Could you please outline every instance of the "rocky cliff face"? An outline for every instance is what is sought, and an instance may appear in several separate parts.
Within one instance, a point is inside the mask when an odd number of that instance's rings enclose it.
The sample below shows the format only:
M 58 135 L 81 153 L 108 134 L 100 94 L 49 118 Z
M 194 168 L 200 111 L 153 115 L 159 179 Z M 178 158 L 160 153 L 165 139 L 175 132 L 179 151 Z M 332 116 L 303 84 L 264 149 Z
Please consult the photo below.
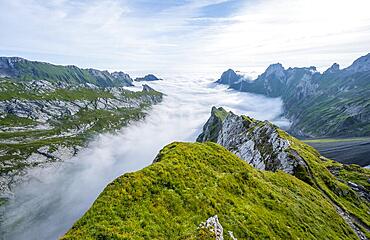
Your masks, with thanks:
M 293 151 L 289 147 L 289 141 L 279 136 L 278 128 L 267 121 L 263 122 L 255 120 L 245 116 L 240 116 L 236 115 L 231 112 L 227 112 L 222 108 L 218 108 L 212 107 L 211 116 L 203 128 L 203 131 L 196 141 L 200 142 L 213 141 L 223 146 L 230 151 L 256 168 L 262 170 L 276 171 L 280 170 L 293 175 L 307 168 L 305 162 Z
M 273 64 L 269 66 L 263 74 L 253 81 L 244 80 L 241 76 L 233 75 L 232 81 L 224 81 L 218 80 L 217 83 L 227 84 L 232 88 L 237 90 L 261 94 L 271 97 L 281 97 L 284 103 L 284 113 L 286 117 L 290 119 L 292 123 L 290 133 L 298 136 L 311 137 L 336 136 L 362 136 L 370 134 L 370 108 L 369 102 L 370 88 L 369 82 L 370 78 L 370 54 L 369 54 L 358 59 L 348 68 L 341 70 L 338 64 L 334 64 L 322 74 L 317 71 L 315 67 L 299 68 L 292 68 L 284 69 L 281 64 Z M 223 75 L 229 75 L 232 70 L 228 70 Z

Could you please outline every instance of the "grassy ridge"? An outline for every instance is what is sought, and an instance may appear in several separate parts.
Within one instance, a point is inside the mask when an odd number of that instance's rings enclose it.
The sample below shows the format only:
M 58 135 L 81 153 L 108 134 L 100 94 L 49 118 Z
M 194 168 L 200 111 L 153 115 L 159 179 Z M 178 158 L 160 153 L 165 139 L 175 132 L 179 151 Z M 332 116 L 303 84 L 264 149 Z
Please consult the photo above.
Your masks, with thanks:
M 290 175 L 280 172 L 275 173 L 256 170 L 219 145 L 212 143 L 172 143 L 160 151 L 156 163 L 138 172 L 125 174 L 108 185 L 88 211 L 72 228 L 62 239 L 194 239 L 199 238 L 203 239 L 197 229 L 198 225 L 210 216 L 217 214 L 225 231 L 233 231 L 235 236 L 240 239 L 356 239 L 356 236 L 344 221 L 336 212 L 331 203 L 316 189 Z

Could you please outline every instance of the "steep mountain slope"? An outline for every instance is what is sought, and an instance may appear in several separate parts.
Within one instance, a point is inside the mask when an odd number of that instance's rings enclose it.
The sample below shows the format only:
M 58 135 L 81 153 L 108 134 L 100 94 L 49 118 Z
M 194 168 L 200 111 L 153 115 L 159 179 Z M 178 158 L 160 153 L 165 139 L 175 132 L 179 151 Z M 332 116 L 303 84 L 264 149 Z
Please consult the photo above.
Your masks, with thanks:
M 263 122 L 255 120 L 245 116 L 238 116 L 221 108 L 214 108 L 212 110 L 211 116 L 204 126 L 203 131 L 196 141 L 202 142 L 212 141 L 222 145 L 235 154 L 256 168 L 275 172 L 280 170 L 293 175 L 321 191 L 322 194 L 328 198 L 337 209 L 339 213 L 347 218 L 350 224 L 361 237 L 361 232 L 369 233 L 369 222 L 368 213 L 370 209 L 370 170 L 354 165 L 344 165 L 322 157 L 316 150 L 294 138 L 267 121 Z
M 44 80 L 61 84 L 93 84 L 99 87 L 107 87 L 132 86 L 132 80 L 128 74 L 121 72 L 115 72 L 111 74 L 107 71 L 102 71 L 94 69 L 81 69 L 75 66 L 61 66 L 43 62 L 31 61 L 17 57 L 0 57 L 0 77 L 7 77 L 24 81 L 35 80 Z
M 365 136 L 370 134 L 370 54 L 369 54 L 358 59 L 348 68 L 340 70 L 338 64 L 335 64 L 322 74 L 317 71 L 315 67 L 303 68 L 292 68 L 286 69 L 280 64 L 274 64 L 269 66 L 266 71 L 253 81 L 248 80 L 230 70 L 226 71 L 217 82 L 230 85 L 230 87 L 237 90 L 261 94 L 272 97 L 281 97 L 284 103 L 284 114 L 292 121 L 292 125 L 289 131 L 293 134 L 299 136 L 311 137 L 336 136 Z M 233 76 L 231 82 L 229 76 Z
M 125 174 L 109 184 L 90 209 L 72 228 L 62 239 L 216 239 L 212 228 L 208 230 L 207 223 L 201 223 L 216 214 L 225 231 L 231 231 L 237 239 L 262 239 L 266 238 L 285 239 L 323 239 L 327 238 L 356 239 L 356 236 L 341 217 L 337 214 L 335 209 L 325 197 L 321 196 L 320 192 L 294 177 L 282 172 L 273 173 L 266 171 L 258 171 L 219 145 L 212 143 L 172 143 L 160 151 L 154 163 L 150 166 L 138 172 Z M 228 235 L 224 238 L 231 239 Z
M 128 75 L 121 72 L 109 73 L 91 69 L 85 70 L 72 66 L 58 66 L 45 63 L 33 62 L 19 58 L 0 58 L 0 75 L 8 77 L 0 77 L 0 201 L 12 197 L 12 188 L 18 184 L 33 177 L 29 172 L 35 172 L 34 170 L 53 166 L 70 159 L 98 133 L 113 131 L 121 128 L 130 122 L 143 118 L 147 109 L 162 100 L 162 94 L 151 88 L 147 85 L 143 85 L 143 90 L 136 92 L 126 90 L 122 86 L 132 85 L 132 80 Z
M 369 235 L 369 200 L 368 196 L 370 171 L 356 166 L 346 166 L 321 157 L 314 149 L 287 134 L 270 123 L 258 121 L 245 116 L 238 116 L 221 108 L 213 108 L 211 116 L 205 125 L 203 133 L 198 137 L 198 141 L 213 141 L 219 143 L 172 143 L 162 149 L 155 159 L 152 165 L 137 172 L 125 174 L 108 185 L 85 215 L 78 221 L 62 239 L 224 239 L 267 239 L 366 239 Z M 253 166 L 270 171 L 257 170 Z M 218 144 L 223 144 L 226 149 Z

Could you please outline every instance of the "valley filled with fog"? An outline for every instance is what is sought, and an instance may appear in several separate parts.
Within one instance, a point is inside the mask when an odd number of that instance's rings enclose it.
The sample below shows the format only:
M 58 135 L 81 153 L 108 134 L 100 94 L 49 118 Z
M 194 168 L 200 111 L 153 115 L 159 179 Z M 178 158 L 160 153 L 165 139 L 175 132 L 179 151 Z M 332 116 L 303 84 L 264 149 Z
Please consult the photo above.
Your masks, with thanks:
M 107 184 L 124 173 L 139 170 L 151 164 L 159 150 L 166 145 L 174 141 L 194 141 L 200 132 L 203 125 L 207 120 L 212 106 L 221 106 L 238 114 L 244 114 L 262 120 L 269 120 L 282 127 L 287 127 L 290 123 L 281 117 L 282 103 L 281 99 L 272 99 L 257 95 L 230 90 L 225 86 L 213 84 L 215 80 L 202 76 L 174 76 L 162 76 L 164 80 L 148 83 L 152 88 L 165 94 L 163 102 L 153 107 L 149 112 L 145 120 L 133 123 L 114 134 L 103 134 L 98 136 L 70 162 L 64 163 L 49 169 L 43 169 L 36 174 L 37 178 L 15 189 L 14 199 L 6 207 L 1 226 L 1 235 L 6 239 L 54 239 L 64 234 L 72 225 L 91 205 Z M 142 89 L 137 82 L 137 86 L 130 89 Z

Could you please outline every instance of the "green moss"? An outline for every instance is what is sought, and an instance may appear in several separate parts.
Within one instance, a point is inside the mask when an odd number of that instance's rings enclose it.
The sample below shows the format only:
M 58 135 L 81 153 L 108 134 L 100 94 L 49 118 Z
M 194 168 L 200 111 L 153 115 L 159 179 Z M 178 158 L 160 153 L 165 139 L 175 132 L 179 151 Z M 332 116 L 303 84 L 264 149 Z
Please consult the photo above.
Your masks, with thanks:
M 281 172 L 273 172 L 258 171 L 219 145 L 212 143 L 172 143 L 161 150 L 157 162 L 138 172 L 125 174 L 108 185 L 85 215 L 75 223 L 73 227 L 62 239 L 192 239 L 201 238 L 205 233 L 199 233 L 198 225 L 209 217 L 217 214 L 225 231 L 233 231 L 235 236 L 240 239 L 356 239 L 356 236 L 344 221 L 336 212 L 331 203 L 314 188 L 292 176 Z M 209 239 L 207 235 L 202 239 Z

